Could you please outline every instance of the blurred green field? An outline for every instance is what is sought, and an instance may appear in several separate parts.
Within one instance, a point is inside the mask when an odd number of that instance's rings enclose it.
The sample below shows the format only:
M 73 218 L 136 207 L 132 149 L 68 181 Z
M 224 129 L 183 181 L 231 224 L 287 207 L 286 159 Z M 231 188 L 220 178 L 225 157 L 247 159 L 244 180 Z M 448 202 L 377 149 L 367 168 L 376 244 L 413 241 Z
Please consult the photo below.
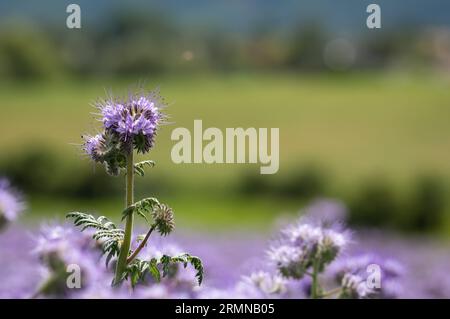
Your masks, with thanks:
M 301 75 L 291 74 L 241 74 L 225 75 L 168 76 L 155 79 L 148 75 L 147 89 L 159 86 L 169 105 L 167 111 L 170 115 L 172 124 L 163 127 L 157 139 L 157 146 L 148 156 L 157 162 L 157 167 L 146 177 L 151 179 L 153 174 L 174 180 L 186 193 L 175 197 L 173 205 L 179 212 L 180 221 L 193 225 L 207 221 L 208 225 L 236 224 L 236 215 L 243 225 L 269 225 L 280 210 L 294 210 L 301 202 L 271 201 L 267 199 L 227 198 L 223 190 L 232 186 L 242 173 L 258 173 L 259 165 L 226 165 L 172 164 L 169 151 L 174 144 L 170 139 L 172 129 L 180 126 L 192 128 L 194 119 L 203 119 L 203 127 L 280 127 L 280 175 L 288 174 L 293 167 L 316 163 L 332 174 L 332 188 L 337 195 L 355 191 L 360 180 L 369 176 L 385 176 L 402 192 L 419 172 L 433 173 L 448 182 L 450 175 L 450 80 L 433 74 L 367 73 L 346 75 L 332 74 Z M 78 81 L 62 79 L 48 84 L 0 84 L 0 147 L 3 158 L 30 145 L 45 145 L 57 149 L 69 163 L 87 160 L 76 145 L 81 143 L 80 134 L 95 132 L 98 125 L 92 112 L 96 111 L 91 105 L 97 97 L 105 97 L 105 90 L 123 94 L 135 84 L 135 80 L 94 80 Z M 40 215 L 70 208 L 72 203 L 62 200 L 52 201 L 31 196 L 31 209 Z M 108 203 L 80 202 L 81 208 L 98 207 L 108 210 L 112 208 Z M 277 177 L 267 176 L 268 181 Z

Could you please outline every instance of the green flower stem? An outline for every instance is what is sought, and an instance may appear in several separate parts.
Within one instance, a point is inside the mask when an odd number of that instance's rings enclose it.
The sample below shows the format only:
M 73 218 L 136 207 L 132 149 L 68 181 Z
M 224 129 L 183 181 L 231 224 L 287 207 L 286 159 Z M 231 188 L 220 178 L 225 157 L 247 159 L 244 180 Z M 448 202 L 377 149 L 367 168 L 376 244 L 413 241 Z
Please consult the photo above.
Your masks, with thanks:
M 139 253 L 146 244 L 149 238 L 156 226 L 154 225 L 152 225 L 145 237 L 134 251 L 128 258 L 127 260 L 127 264 L 128 264 L 136 258 Z
M 115 277 L 114 283 L 116 284 L 120 282 L 125 271 L 127 264 L 127 260 L 131 244 L 131 240 L 133 228 L 133 211 L 127 215 L 123 243 L 122 243 L 116 268 Z M 131 206 L 134 202 L 134 168 L 133 151 L 127 156 L 126 189 L 126 208 Z
M 318 288 L 319 290 L 318 283 L 318 265 L 317 261 L 314 261 L 313 265 L 312 274 L 312 279 L 311 294 L 311 298 L 314 299 L 318 299 L 319 297 Z

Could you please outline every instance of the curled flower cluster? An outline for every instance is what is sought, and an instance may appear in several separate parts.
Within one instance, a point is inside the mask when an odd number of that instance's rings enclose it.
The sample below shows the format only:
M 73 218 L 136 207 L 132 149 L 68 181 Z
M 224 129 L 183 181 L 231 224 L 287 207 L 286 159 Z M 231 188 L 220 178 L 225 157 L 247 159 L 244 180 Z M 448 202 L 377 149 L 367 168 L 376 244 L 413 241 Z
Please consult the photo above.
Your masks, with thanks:
M 340 259 L 330 266 L 328 274 L 342 289 L 340 298 L 396 298 L 402 293 L 400 285 L 398 283 L 398 279 L 404 275 L 405 271 L 401 264 L 392 259 L 385 259 L 377 255 L 371 254 L 362 254 Z
M 308 224 L 299 223 L 286 229 L 282 233 L 282 238 L 279 244 L 271 248 L 268 253 L 270 261 L 274 262 L 282 275 L 289 278 L 301 279 L 310 268 L 314 268 L 319 272 L 323 271 L 325 266 L 333 261 L 344 247 L 348 241 L 348 235 L 344 232 L 339 232 L 330 228 L 325 228 Z
M 164 105 L 157 91 L 146 94 L 139 93 L 133 94 L 125 101 L 119 101 L 112 99 L 96 103 L 101 115 L 101 121 L 103 125 L 103 131 L 95 136 L 84 136 L 85 140 L 83 148 L 90 158 L 96 162 L 104 164 L 109 174 L 114 175 L 118 175 L 121 168 L 124 168 L 126 163 L 126 156 L 135 150 L 141 153 L 148 153 L 153 146 L 158 127 L 162 122 L 165 116 L 160 112 Z
M 25 206 L 22 200 L 20 195 L 11 187 L 9 181 L 4 178 L 0 178 L 0 229 L 4 228 L 8 224 L 16 219 L 20 213 L 24 210 Z
M 159 204 L 154 208 L 152 212 L 152 216 L 153 218 L 157 229 L 162 236 L 164 236 L 168 234 L 173 230 L 175 226 L 174 221 L 174 216 L 173 212 L 171 208 L 164 204 Z
M 247 297 L 270 298 L 282 296 L 286 295 L 288 291 L 288 288 L 286 279 L 280 276 L 275 274 L 275 275 L 265 271 L 257 271 L 252 273 L 248 276 L 244 276 L 241 281 L 237 284 L 236 291 L 243 297 Z
M 49 295 L 47 296 L 67 295 L 70 290 L 67 284 L 68 276 L 71 274 L 69 266 L 74 265 L 80 269 L 80 287 L 76 287 L 80 290 L 86 289 L 102 277 L 106 277 L 102 273 L 97 270 L 95 260 L 99 258 L 99 253 L 95 247 L 91 245 L 89 235 L 75 233 L 72 228 L 65 227 L 57 225 L 43 225 L 39 233 L 34 239 L 34 247 L 33 254 L 38 257 L 41 262 L 41 266 L 42 282 L 35 294 L 36 296 Z

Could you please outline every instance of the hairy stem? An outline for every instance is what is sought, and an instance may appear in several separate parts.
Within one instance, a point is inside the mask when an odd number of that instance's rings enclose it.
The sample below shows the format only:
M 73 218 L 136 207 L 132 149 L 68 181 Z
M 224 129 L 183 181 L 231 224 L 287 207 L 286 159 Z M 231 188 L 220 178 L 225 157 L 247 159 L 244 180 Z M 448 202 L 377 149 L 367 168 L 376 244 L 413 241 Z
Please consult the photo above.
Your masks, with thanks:
M 314 261 L 313 265 L 312 274 L 312 280 L 311 293 L 311 297 L 312 299 L 316 299 L 320 297 L 319 296 L 318 289 L 319 289 L 318 284 L 318 268 L 317 261 Z
M 115 275 L 114 284 L 118 284 L 119 283 L 126 268 L 127 264 L 127 260 L 131 244 L 131 240 L 133 228 L 133 211 L 127 215 L 123 243 L 122 243 L 117 263 Z M 127 156 L 126 189 L 126 208 L 131 206 L 134 201 L 134 168 L 133 151 Z
M 145 237 L 133 253 L 129 256 L 127 260 L 127 264 L 128 264 L 136 258 L 139 253 L 146 244 L 151 234 L 155 228 L 155 225 L 152 225 Z

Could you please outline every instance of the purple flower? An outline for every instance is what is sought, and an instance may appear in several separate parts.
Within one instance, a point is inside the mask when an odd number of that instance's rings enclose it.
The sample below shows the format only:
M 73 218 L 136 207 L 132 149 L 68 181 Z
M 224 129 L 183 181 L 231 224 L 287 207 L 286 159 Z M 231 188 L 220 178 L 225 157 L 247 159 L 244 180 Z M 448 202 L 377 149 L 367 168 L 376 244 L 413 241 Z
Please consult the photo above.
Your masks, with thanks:
M 89 155 L 91 159 L 95 162 L 105 164 L 106 170 L 110 175 L 117 176 L 121 168 L 124 168 L 126 160 L 125 159 L 125 155 L 116 136 L 114 136 L 108 131 L 106 131 L 101 134 L 98 134 L 94 136 L 85 136 L 85 142 L 83 146 L 84 151 Z
M 102 133 L 92 136 L 89 135 L 84 137 L 85 141 L 82 148 L 93 161 L 105 165 L 106 170 L 110 175 L 117 176 L 126 165 L 126 158 L 134 149 L 141 153 L 149 152 L 153 146 L 158 126 L 163 122 L 164 116 L 160 110 L 165 106 L 157 91 L 148 94 L 140 93 L 133 94 L 125 101 L 120 101 L 111 99 L 97 103 L 97 107 L 100 111 L 101 119 L 100 119 L 103 124 L 103 129 Z
M 39 272 L 35 258 L 28 252 L 32 249 L 33 245 L 27 230 L 21 228 L 14 224 L 3 233 L 0 236 L 0 299 L 9 298 L 29 298 L 33 293 L 35 288 L 39 281 Z
M 302 221 L 283 230 L 280 242 L 269 250 L 268 254 L 271 261 L 275 263 L 282 275 L 289 278 L 301 279 L 305 273 L 314 264 L 318 265 L 318 271 L 323 271 L 324 267 L 336 258 L 348 242 L 348 236 L 346 232 L 340 232 L 333 229 L 304 223 Z
M 0 178 L 0 229 L 16 219 L 20 213 L 24 210 L 25 206 L 22 200 L 20 195 L 13 189 L 12 189 L 8 180 L 4 178 Z
M 325 226 L 329 226 L 344 222 L 347 218 L 347 210 L 345 205 L 341 202 L 337 200 L 327 199 L 319 199 L 314 201 L 309 205 L 305 208 L 304 213 L 305 217 L 312 222 Z
M 306 251 L 297 248 L 289 245 L 281 245 L 276 247 L 272 247 L 268 252 L 269 260 L 275 264 L 279 270 L 282 275 L 289 278 L 295 278 L 299 279 L 303 277 L 304 274 L 309 266 L 309 262 Z
M 404 274 L 404 267 L 396 261 L 391 259 L 385 259 L 373 254 L 366 254 L 350 257 L 342 258 L 330 266 L 327 273 L 333 280 L 343 288 L 342 297 L 353 298 L 382 297 L 380 298 L 397 298 L 401 292 L 401 286 L 398 281 Z
M 119 126 L 119 122 L 121 122 L 122 118 L 122 112 L 126 109 L 123 105 L 119 103 L 115 103 L 114 101 L 109 101 L 102 105 L 97 106 L 101 109 L 101 111 L 103 118 L 103 122 L 105 129 L 114 128 L 118 126 Z
M 267 272 L 262 271 L 258 271 L 253 273 L 248 276 L 243 277 L 240 287 L 238 283 L 238 289 L 244 289 L 244 288 L 253 290 L 253 295 L 260 295 L 261 297 L 265 297 L 285 294 L 287 291 L 287 280 L 279 275 L 273 275 Z
M 119 102 L 112 100 L 98 104 L 98 108 L 100 109 L 105 130 L 110 132 L 117 137 L 122 143 L 122 149 L 130 153 L 133 147 L 139 152 L 144 153 L 148 152 L 153 146 L 158 126 L 162 122 L 163 116 L 160 111 L 163 106 L 161 98 L 157 92 L 153 92 L 149 94 L 134 94 L 126 102 Z
M 94 136 L 85 136 L 85 143 L 83 144 L 83 148 L 88 155 L 96 162 L 103 163 L 105 159 L 105 155 L 107 150 L 106 146 L 106 142 L 105 135 L 103 134 L 98 134 Z
M 100 258 L 100 251 L 95 249 L 88 235 L 75 232 L 71 228 L 60 226 L 43 225 L 39 233 L 34 240 L 34 255 L 38 257 L 42 264 L 41 272 L 43 280 L 38 290 L 38 295 L 66 295 L 72 292 L 83 290 L 99 281 L 105 281 L 105 278 L 110 278 L 102 269 L 97 262 Z M 79 269 L 81 278 L 80 286 L 71 290 L 67 284 L 67 278 L 72 273 L 68 267 L 70 265 L 75 266 Z

